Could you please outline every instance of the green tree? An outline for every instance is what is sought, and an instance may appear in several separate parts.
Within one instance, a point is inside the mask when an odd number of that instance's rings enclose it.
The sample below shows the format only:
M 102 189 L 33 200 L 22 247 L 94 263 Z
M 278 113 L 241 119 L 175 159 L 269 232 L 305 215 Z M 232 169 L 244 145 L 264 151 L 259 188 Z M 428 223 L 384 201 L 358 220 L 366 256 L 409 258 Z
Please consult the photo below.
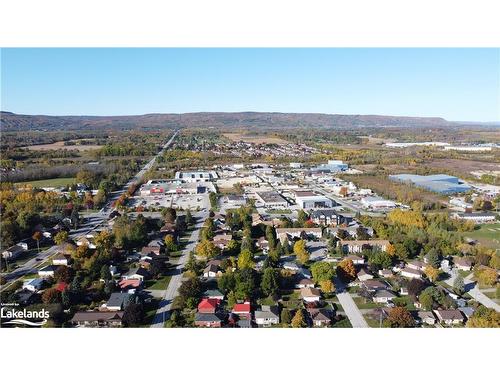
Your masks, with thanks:
M 59 231 L 54 237 L 54 242 L 58 245 L 60 245 L 68 241 L 68 232 L 64 231 Z
M 219 252 L 219 251 L 211 241 L 207 240 L 202 240 L 196 247 L 196 254 L 207 259 L 216 256 Z
M 465 286 L 464 282 L 464 278 L 459 274 L 455 279 L 453 283 L 453 287 L 455 291 L 459 294 L 463 294 L 464 292 L 464 286 Z
M 315 262 L 310 266 L 311 271 L 314 281 L 318 283 L 321 281 L 332 280 L 335 275 L 335 271 L 332 264 L 327 262 Z
M 273 268 L 266 268 L 263 274 L 261 284 L 261 289 L 264 294 L 268 296 L 276 294 L 279 290 L 279 277 L 280 275 L 278 270 Z
M 289 325 L 291 322 L 292 318 L 290 312 L 290 310 L 286 308 L 283 308 L 281 312 L 281 322 L 286 325 Z
M 253 255 L 251 251 L 247 249 L 243 249 L 238 257 L 238 262 L 237 262 L 239 270 L 240 269 L 251 268 L 253 268 L 255 264 L 253 260 Z

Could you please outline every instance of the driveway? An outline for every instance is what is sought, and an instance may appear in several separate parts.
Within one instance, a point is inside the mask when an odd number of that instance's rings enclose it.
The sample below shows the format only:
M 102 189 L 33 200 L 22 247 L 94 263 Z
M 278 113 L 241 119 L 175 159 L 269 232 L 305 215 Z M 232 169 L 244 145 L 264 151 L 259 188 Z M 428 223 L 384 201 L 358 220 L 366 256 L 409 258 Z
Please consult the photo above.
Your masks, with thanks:
M 335 283 L 336 287 L 342 292 L 337 292 L 337 297 L 344 311 L 344 313 L 348 318 L 353 328 L 370 328 L 363 316 L 361 312 L 355 303 L 351 296 L 345 289 L 345 285 L 336 278 Z
M 464 288 L 473 299 L 485 306 L 500 312 L 500 305 L 495 302 L 481 292 L 477 284 L 470 279 L 474 276 L 473 275 L 472 273 L 465 278 L 464 277 L 464 281 L 465 287 Z M 457 268 L 452 268 L 450 272 L 450 278 L 446 280 L 446 283 L 452 287 L 454 282 L 458 274 Z

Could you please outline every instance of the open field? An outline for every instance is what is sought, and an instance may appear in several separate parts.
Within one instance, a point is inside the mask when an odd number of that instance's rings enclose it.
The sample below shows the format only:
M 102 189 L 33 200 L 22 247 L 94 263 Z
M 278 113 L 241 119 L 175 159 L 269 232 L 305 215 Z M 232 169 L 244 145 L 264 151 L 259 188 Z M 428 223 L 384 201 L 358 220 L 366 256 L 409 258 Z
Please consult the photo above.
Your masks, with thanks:
M 276 137 L 270 136 L 269 137 L 258 135 L 251 135 L 239 133 L 223 133 L 222 135 L 228 138 L 232 141 L 237 142 L 241 141 L 250 143 L 261 144 L 286 144 L 290 142 Z
M 464 232 L 464 236 L 469 237 L 478 241 L 485 246 L 492 247 L 497 249 L 500 248 L 500 226 L 499 222 L 494 224 L 485 224 L 481 225 L 480 229 L 470 232 Z
M 55 143 L 46 144 L 42 144 L 30 146 L 26 147 L 30 150 L 39 151 L 56 150 L 61 149 L 72 150 L 85 151 L 89 150 L 98 149 L 102 147 L 101 145 L 82 145 L 78 144 L 70 145 L 65 145 L 63 141 L 53 142 Z M 77 141 L 72 141 L 75 142 Z
M 31 185 L 31 186 L 39 188 L 44 187 L 60 187 L 76 183 L 76 179 L 71 177 L 67 178 L 56 178 L 52 179 L 40 180 L 29 181 L 18 183 L 20 185 Z

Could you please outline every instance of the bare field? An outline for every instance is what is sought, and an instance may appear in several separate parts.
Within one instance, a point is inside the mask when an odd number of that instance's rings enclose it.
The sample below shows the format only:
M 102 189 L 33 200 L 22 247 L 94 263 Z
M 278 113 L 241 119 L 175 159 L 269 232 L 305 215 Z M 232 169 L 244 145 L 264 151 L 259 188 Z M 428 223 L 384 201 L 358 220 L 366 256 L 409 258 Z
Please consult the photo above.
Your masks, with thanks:
M 232 141 L 237 142 L 241 141 L 250 143 L 259 144 L 288 144 L 289 142 L 285 140 L 275 137 L 271 136 L 267 137 L 259 135 L 257 136 L 238 133 L 223 133 L 222 135 L 228 138 Z
M 43 144 L 28 146 L 27 149 L 35 151 L 43 151 L 63 149 L 69 150 L 73 150 L 84 151 L 98 149 L 102 147 L 101 145 L 81 145 L 77 144 L 73 145 L 65 145 L 63 140 L 49 144 Z
M 436 159 L 428 162 L 428 167 L 439 168 L 446 168 L 460 172 L 468 172 L 466 173 L 474 172 L 480 170 L 496 171 L 500 171 L 500 164 L 498 163 L 483 161 L 466 160 L 454 159 Z

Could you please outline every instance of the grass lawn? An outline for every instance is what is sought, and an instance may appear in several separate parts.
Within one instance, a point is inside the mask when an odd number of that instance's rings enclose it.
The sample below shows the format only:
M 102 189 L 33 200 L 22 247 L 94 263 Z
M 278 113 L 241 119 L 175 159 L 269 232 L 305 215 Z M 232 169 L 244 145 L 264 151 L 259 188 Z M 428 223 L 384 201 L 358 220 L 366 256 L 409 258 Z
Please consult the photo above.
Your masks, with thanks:
M 24 185 L 28 184 L 38 188 L 43 187 L 64 187 L 68 185 L 76 183 L 76 178 L 53 178 L 55 179 L 36 180 L 32 181 L 28 181 L 19 183 L 20 185 Z
M 332 328 L 352 328 L 352 326 L 348 318 L 347 317 L 337 322 L 332 325 Z
M 365 302 L 365 299 L 361 297 L 353 297 L 352 296 L 353 300 L 360 310 L 361 309 L 365 309 L 376 308 L 381 306 L 383 305 L 372 302 Z
M 364 317 L 366 321 L 369 326 L 369 327 L 374 328 L 380 328 L 380 321 L 378 320 L 367 318 L 366 316 Z
M 480 225 L 480 228 L 471 232 L 464 232 L 463 235 L 469 237 L 478 241 L 485 246 L 493 247 L 498 249 L 500 246 L 500 223 L 496 223 L 492 224 L 486 224 Z
M 182 251 L 175 251 L 177 252 L 172 252 L 168 254 L 169 258 L 175 258 L 173 259 L 180 258 L 182 255 Z
M 145 282 L 146 289 L 157 290 L 164 290 L 167 288 L 171 278 L 170 274 L 166 276 L 164 276 L 157 280 L 149 280 Z

